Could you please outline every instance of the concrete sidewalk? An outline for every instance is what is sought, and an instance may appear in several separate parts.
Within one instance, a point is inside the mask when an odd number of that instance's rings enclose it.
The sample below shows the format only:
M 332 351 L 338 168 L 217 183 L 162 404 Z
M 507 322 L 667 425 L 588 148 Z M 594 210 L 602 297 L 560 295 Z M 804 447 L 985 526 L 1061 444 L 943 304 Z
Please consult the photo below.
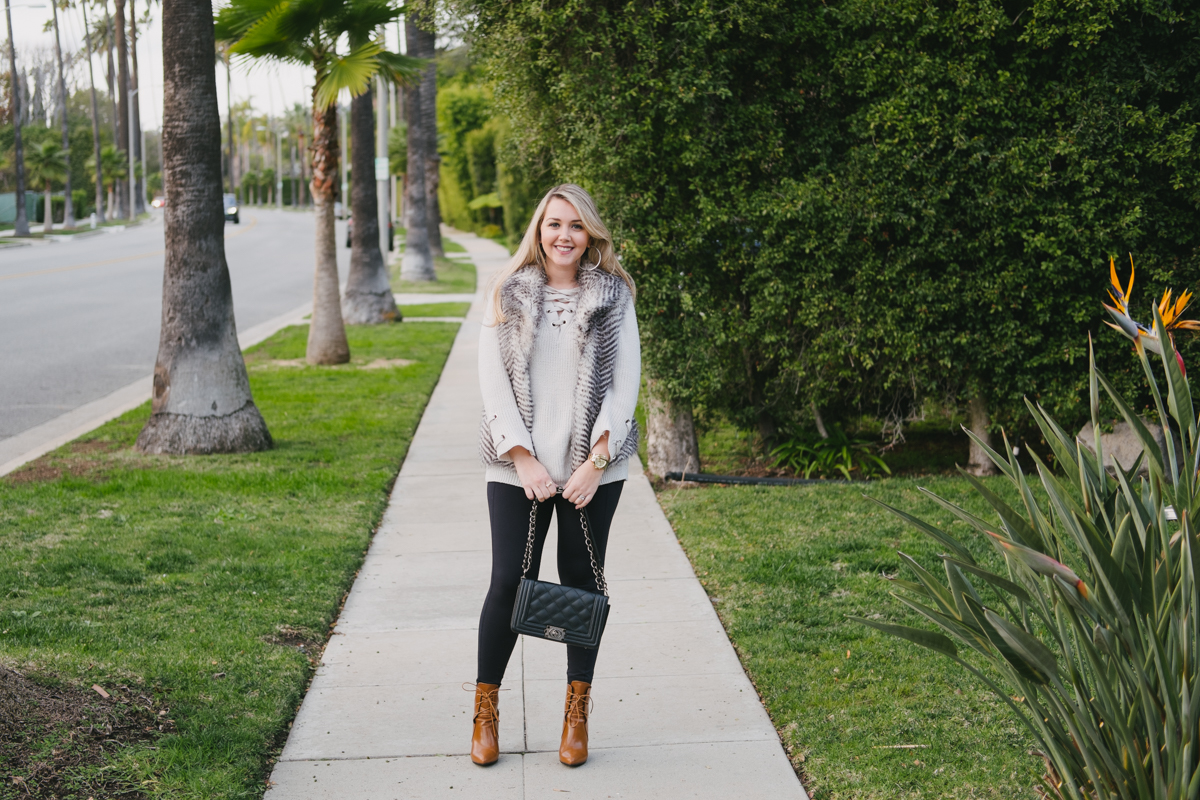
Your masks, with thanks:
M 557 759 L 565 693 L 565 650 L 562 645 L 521 637 L 499 696 L 501 761 L 485 769 L 468 759 L 473 697 L 461 684 L 474 679 L 477 621 L 491 571 L 484 477 L 476 452 L 481 403 L 476 365 L 483 286 L 508 257 L 500 245 L 471 236 L 455 235 L 476 261 L 480 288 L 423 417 L 395 485 L 389 505 L 271 779 L 267 800 L 324 800 L 469 797 L 491 800 L 552 797 L 558 791 L 579 798 L 791 798 L 807 800 L 770 722 L 638 465 L 633 465 L 612 527 L 606 567 L 613 607 L 596 668 L 589 762 L 572 770 Z M 543 557 L 543 579 L 557 581 L 553 532 Z

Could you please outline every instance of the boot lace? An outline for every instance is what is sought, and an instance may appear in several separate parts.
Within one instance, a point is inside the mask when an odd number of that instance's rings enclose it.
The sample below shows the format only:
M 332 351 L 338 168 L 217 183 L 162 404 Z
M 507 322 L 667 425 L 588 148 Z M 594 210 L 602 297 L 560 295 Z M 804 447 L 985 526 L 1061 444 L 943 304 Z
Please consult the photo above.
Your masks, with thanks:
M 571 692 L 569 696 L 567 704 L 566 717 L 569 725 L 573 727 L 586 724 L 592 705 L 592 700 L 589 694 L 582 694 Z
M 482 691 L 470 684 L 464 684 L 464 689 L 470 687 L 476 689 L 476 709 L 473 721 L 485 724 L 494 724 L 498 719 L 498 710 L 497 706 L 498 690 Z

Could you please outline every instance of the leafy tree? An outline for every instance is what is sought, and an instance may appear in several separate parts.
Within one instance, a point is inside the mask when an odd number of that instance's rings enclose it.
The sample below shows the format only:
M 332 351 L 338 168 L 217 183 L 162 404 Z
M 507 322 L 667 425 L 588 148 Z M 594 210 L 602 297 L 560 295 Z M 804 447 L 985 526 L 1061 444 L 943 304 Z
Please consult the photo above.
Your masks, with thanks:
M 410 80 L 421 63 L 391 52 L 369 37 L 381 25 L 395 18 L 397 10 L 389 0 L 233 0 L 216 15 L 216 40 L 227 43 L 232 54 L 252 58 L 270 59 L 313 67 L 312 107 L 311 188 L 316 207 L 316 269 L 314 285 L 314 302 L 306 359 L 313 364 L 346 363 L 350 358 L 340 305 L 334 223 L 334 199 L 339 178 L 339 157 L 336 99 L 340 91 L 348 89 L 353 96 L 365 92 L 375 74 L 385 73 L 399 80 Z M 343 38 L 353 43 L 344 52 L 340 49 Z
M 25 162 L 26 172 L 31 184 L 44 186 L 44 233 L 48 233 L 53 229 L 52 200 L 53 184 L 63 182 L 68 174 L 66 154 L 58 142 L 51 140 L 45 140 L 37 144 L 31 144 L 25 154 Z
M 524 154 L 553 153 L 552 171 L 591 188 L 622 239 L 624 264 L 637 278 L 647 369 L 667 397 L 721 413 L 770 442 L 780 424 L 801 421 L 818 409 L 835 418 L 870 411 L 898 422 L 926 397 L 972 406 L 977 432 L 1018 419 L 1023 395 L 1043 403 L 1066 424 L 1083 421 L 1084 333 L 1097 329 L 1107 256 L 1134 252 L 1151 291 L 1200 279 L 1197 230 L 1200 12 L 1132 0 L 1067 5 L 850 0 L 831 2 L 767 0 L 716 7 L 702 0 L 548 6 L 537 2 L 468 1 L 475 40 L 489 55 L 497 102 Z M 1123 391 L 1139 392 L 1118 342 L 1098 344 L 1099 363 Z
M 127 160 L 115 145 L 109 144 L 102 148 L 100 154 L 99 172 L 107 192 L 106 213 L 110 219 L 114 217 L 114 194 L 117 181 L 127 176 Z M 96 161 L 94 157 L 88 160 L 87 165 L 90 170 L 96 170 Z M 105 215 L 100 214 L 102 221 Z

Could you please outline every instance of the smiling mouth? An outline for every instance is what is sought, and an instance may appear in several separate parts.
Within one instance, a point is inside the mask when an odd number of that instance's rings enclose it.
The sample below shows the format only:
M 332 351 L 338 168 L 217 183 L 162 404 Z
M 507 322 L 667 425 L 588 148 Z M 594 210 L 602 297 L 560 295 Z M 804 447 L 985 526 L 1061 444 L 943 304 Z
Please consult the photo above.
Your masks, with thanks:
M 563 254 L 567 254 L 571 253 L 575 249 L 573 246 L 569 246 L 555 245 L 555 249 L 559 252 Z

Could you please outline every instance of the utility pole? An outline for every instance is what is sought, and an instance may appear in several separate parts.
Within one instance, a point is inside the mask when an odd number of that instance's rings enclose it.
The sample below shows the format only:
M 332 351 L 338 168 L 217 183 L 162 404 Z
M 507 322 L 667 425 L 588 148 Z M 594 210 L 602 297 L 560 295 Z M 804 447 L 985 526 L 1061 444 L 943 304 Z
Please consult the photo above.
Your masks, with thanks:
M 389 193 L 390 200 L 389 213 L 393 219 L 399 218 L 396 207 L 397 194 L 397 177 L 390 167 L 390 139 L 397 122 L 398 88 L 395 82 L 388 82 L 389 99 L 389 128 L 385 154 L 388 158 L 389 168 Z
M 286 137 L 287 131 L 280 131 L 276 126 L 275 131 L 276 142 L 275 159 L 275 190 L 276 208 L 281 211 L 283 206 L 282 195 L 283 179 L 281 153 L 281 138 Z
M 387 156 L 388 122 L 389 117 L 387 83 L 382 75 L 377 76 L 376 143 L 375 174 L 377 186 L 377 210 L 379 226 L 380 251 L 386 266 L 389 258 L 389 234 L 390 208 L 388 175 L 390 171 Z
M 105 223 L 105 217 L 103 205 L 103 182 L 97 99 L 94 78 L 94 71 L 92 61 L 92 44 L 86 12 L 86 0 L 80 3 L 83 12 L 85 39 L 87 47 L 92 110 L 93 136 L 95 167 L 95 218 L 101 223 Z
M 74 228 L 75 222 L 72 199 L 72 189 L 69 158 L 70 152 L 67 102 L 68 98 L 66 90 L 57 10 L 57 0 L 50 0 L 53 11 L 53 18 L 60 93 L 62 110 L 62 144 L 65 157 L 68 159 L 65 183 L 65 199 L 63 228 L 68 230 Z
M 5 0 L 5 5 L 10 57 L 10 80 L 12 92 L 12 108 L 14 127 L 14 153 L 16 186 L 15 191 L 15 236 L 30 236 L 25 201 L 24 166 L 21 132 L 21 120 L 20 97 L 16 68 L 15 49 L 12 27 L 10 1 Z

